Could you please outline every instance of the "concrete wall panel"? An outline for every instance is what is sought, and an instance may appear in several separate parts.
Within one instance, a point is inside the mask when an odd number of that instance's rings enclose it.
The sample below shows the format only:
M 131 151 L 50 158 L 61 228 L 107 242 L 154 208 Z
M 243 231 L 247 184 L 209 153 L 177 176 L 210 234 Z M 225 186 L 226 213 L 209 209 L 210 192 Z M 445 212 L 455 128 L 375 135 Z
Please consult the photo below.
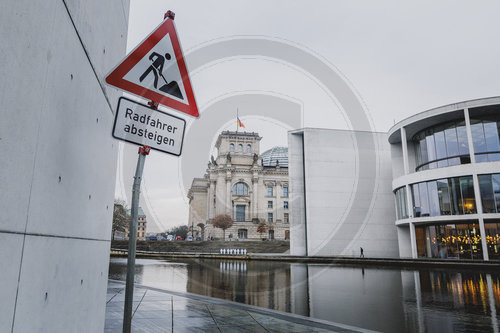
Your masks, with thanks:
M 392 167 L 390 152 L 390 146 L 384 133 L 357 132 L 341 130 L 303 129 L 305 158 L 290 159 L 290 174 L 293 175 L 294 171 L 305 161 L 306 202 L 308 235 L 307 242 L 309 255 L 359 255 L 359 248 L 362 247 L 374 257 L 396 257 L 398 253 L 397 237 L 395 224 L 394 198 L 392 191 Z M 290 155 L 294 156 L 296 148 L 290 139 L 296 133 L 289 136 Z M 295 214 L 297 225 L 304 224 L 304 219 Z M 295 252 L 295 246 L 292 240 L 291 253 Z M 291 177 L 292 187 L 295 179 Z M 297 188 L 297 191 L 305 191 L 301 188 Z
M 21 0 L 0 4 L 0 77 L 0 154 L 0 209 L 3 213 L 0 219 L 0 265 L 5 268 L 0 275 L 0 331 L 10 331 L 15 317 L 14 332 L 48 332 L 87 331 L 97 332 L 103 329 L 112 209 L 114 193 L 117 144 L 111 137 L 113 111 L 119 92 L 101 86 L 103 76 L 125 53 L 127 29 L 128 1 L 97 2 L 51 0 L 36 2 Z
M 23 235 L 15 234 L 0 233 L 0 264 L 2 268 L 0 271 L 0 279 L 1 283 L 0 290 L 0 332 L 10 332 L 12 327 L 12 322 L 14 313 L 16 296 L 23 243 Z
M 104 324 L 107 278 L 109 259 L 101 254 L 109 250 L 109 243 L 102 241 L 75 240 L 70 238 L 27 236 L 24 251 L 14 327 L 14 332 L 97 332 L 102 331 Z

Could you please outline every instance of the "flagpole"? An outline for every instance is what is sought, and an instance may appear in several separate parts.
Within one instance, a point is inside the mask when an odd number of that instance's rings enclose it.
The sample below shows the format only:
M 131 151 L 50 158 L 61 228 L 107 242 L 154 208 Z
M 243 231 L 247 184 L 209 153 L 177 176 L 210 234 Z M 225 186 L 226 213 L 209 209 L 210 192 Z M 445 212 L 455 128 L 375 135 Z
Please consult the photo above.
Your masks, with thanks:
M 238 132 L 238 128 L 239 126 L 238 127 L 239 123 L 238 125 L 239 117 L 239 111 L 237 107 L 237 128 L 236 132 Z

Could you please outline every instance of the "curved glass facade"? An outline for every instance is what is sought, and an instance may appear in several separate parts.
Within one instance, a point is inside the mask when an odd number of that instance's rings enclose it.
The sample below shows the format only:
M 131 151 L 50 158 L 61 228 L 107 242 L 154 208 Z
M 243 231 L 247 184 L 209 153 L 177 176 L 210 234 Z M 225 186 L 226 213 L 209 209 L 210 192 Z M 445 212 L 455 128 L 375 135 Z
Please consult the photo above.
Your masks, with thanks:
M 418 257 L 440 258 L 469 259 L 482 259 L 483 257 L 479 225 L 475 220 L 469 223 L 453 224 L 438 224 L 417 226 L 415 228 Z
M 500 142 L 499 138 L 500 128 L 500 116 L 491 116 L 485 117 L 471 119 L 471 131 L 473 143 L 476 162 L 487 162 L 500 161 Z
M 416 149 L 416 171 L 432 169 L 443 167 L 470 163 L 469 149 L 465 121 L 455 121 L 427 129 L 416 134 L 413 138 Z
M 411 187 L 414 209 L 414 217 L 436 216 L 445 215 L 455 215 L 472 214 L 476 213 L 476 207 L 474 193 L 473 181 L 471 176 L 464 176 L 445 179 L 441 179 L 412 184 Z
M 408 208 L 406 192 L 406 187 L 400 187 L 402 188 L 398 188 L 395 192 L 396 202 L 396 206 L 397 220 L 409 218 L 408 217 Z
M 500 213 L 500 174 L 488 174 L 484 175 L 478 175 L 482 204 L 484 213 Z

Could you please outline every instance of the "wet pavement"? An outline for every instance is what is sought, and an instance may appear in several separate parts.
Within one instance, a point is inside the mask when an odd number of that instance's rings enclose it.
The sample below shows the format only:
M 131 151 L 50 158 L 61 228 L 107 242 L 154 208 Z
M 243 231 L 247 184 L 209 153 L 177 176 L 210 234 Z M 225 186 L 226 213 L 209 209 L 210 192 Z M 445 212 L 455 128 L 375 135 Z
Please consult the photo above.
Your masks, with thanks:
M 371 332 L 363 329 L 349 326 L 277 311 L 193 294 L 170 291 L 149 287 L 136 285 L 134 292 L 132 332 L 267 332 Z M 110 280 L 108 284 L 105 326 L 104 332 L 121 332 L 122 330 L 125 284 L 120 281 Z

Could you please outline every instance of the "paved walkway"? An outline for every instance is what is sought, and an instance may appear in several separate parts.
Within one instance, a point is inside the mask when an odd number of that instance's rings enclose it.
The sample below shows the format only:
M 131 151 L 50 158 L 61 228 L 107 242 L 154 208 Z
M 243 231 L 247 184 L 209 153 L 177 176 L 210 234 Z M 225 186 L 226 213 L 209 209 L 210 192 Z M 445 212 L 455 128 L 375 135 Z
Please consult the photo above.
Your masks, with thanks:
M 168 291 L 144 286 L 136 286 L 134 293 L 134 299 L 132 327 L 132 332 L 229 332 L 233 333 L 242 332 L 367 332 L 369 331 L 344 325 L 247 305 L 198 295 Z M 108 287 L 105 328 L 105 332 L 121 332 L 123 314 L 125 285 L 122 281 L 109 280 Z

